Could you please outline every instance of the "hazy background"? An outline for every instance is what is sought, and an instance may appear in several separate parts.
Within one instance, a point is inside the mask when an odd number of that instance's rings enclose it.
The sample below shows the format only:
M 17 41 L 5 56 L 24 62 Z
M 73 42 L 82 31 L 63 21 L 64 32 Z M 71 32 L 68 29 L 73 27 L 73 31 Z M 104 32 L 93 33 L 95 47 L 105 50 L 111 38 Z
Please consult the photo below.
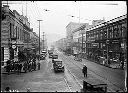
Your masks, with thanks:
M 75 22 L 79 22 L 79 14 L 80 12 L 80 22 L 86 23 L 89 22 L 91 25 L 91 21 L 89 21 L 90 20 L 101 19 L 105 18 L 106 21 L 121 16 L 125 14 L 127 14 L 127 9 L 126 2 L 124 1 L 75 1 L 35 1 L 33 2 L 29 1 L 8 1 L 9 5 L 11 10 L 17 10 L 20 15 L 22 15 L 27 16 L 30 22 L 30 27 L 33 28 L 35 33 L 39 34 L 39 22 L 36 20 L 44 20 L 42 21 L 41 22 L 41 36 L 43 39 L 42 35 L 44 31 L 47 38 L 49 44 L 50 43 L 64 37 L 66 37 L 66 27 L 70 21 Z M 44 9 L 51 10 L 49 11 L 45 11 Z M 8 2 L 6 1 L 2 1 L 6 3 Z M 72 15 L 76 17 L 71 17 Z M 84 20 L 87 19 L 89 19 L 88 20 Z

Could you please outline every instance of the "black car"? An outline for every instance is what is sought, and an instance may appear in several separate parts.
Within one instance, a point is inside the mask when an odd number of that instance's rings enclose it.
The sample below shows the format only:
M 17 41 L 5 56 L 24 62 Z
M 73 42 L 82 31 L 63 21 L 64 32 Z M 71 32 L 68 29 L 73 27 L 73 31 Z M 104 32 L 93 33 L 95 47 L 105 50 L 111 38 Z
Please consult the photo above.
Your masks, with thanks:
M 53 62 L 54 60 L 53 64 L 53 68 L 55 72 L 62 71 L 60 72 L 64 72 L 64 66 L 62 60 L 58 59 L 54 59 Z
M 58 59 L 58 55 L 54 54 L 52 55 L 52 59 Z
M 52 58 L 52 55 L 54 54 L 49 54 L 49 58 Z
M 45 60 L 46 58 L 46 56 L 45 55 L 41 55 L 40 58 L 41 60 Z

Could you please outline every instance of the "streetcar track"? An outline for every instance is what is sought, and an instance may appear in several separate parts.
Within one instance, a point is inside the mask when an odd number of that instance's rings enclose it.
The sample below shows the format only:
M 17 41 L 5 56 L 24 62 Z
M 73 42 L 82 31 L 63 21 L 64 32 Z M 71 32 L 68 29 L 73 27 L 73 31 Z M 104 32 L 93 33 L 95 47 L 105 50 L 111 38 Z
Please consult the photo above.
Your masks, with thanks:
M 117 88 L 123 91 L 124 93 L 124 90 L 119 87 L 115 84 L 111 82 L 111 81 L 104 77 L 98 74 L 94 71 L 90 69 L 87 69 L 92 72 L 98 76 L 106 80 L 111 84 Z M 74 64 L 76 66 L 81 69 L 83 69 L 81 67 L 77 65 L 73 62 L 72 61 L 72 59 L 68 59 L 68 60 Z M 66 59 L 69 57 L 65 56 L 63 56 L 67 58 Z M 84 64 L 79 63 L 82 65 Z
M 73 75 L 69 69 L 67 69 L 68 71 L 73 77 L 77 83 L 82 89 L 83 87 L 82 86 L 76 78 L 77 77 Z
M 68 82 L 64 76 L 64 80 L 70 92 L 72 92 L 69 84 L 68 83 Z

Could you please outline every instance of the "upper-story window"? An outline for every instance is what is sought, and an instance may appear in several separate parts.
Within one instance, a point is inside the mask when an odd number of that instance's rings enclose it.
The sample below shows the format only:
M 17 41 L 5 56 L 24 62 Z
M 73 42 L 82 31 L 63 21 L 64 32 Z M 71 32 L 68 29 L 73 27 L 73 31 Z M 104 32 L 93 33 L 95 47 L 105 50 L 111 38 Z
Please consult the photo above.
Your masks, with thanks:
M 117 25 L 114 25 L 114 36 L 112 37 L 117 38 Z
M 126 37 L 127 33 L 126 30 L 127 32 L 127 26 L 126 22 L 123 22 L 122 27 L 122 37 Z
M 103 31 L 104 30 L 100 29 L 100 39 L 103 39 Z

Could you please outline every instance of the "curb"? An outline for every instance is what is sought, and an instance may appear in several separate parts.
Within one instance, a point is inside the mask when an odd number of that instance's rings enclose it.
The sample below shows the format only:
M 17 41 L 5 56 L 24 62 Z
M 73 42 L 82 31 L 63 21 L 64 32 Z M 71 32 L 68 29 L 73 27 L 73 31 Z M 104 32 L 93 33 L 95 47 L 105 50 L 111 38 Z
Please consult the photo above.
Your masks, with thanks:
M 94 63 L 96 63 L 103 66 L 114 69 L 125 70 L 120 68 L 115 68 L 108 66 L 101 64 L 100 64 L 96 62 Z M 83 59 L 93 62 L 95 61 L 93 61 L 88 59 L 82 58 Z

